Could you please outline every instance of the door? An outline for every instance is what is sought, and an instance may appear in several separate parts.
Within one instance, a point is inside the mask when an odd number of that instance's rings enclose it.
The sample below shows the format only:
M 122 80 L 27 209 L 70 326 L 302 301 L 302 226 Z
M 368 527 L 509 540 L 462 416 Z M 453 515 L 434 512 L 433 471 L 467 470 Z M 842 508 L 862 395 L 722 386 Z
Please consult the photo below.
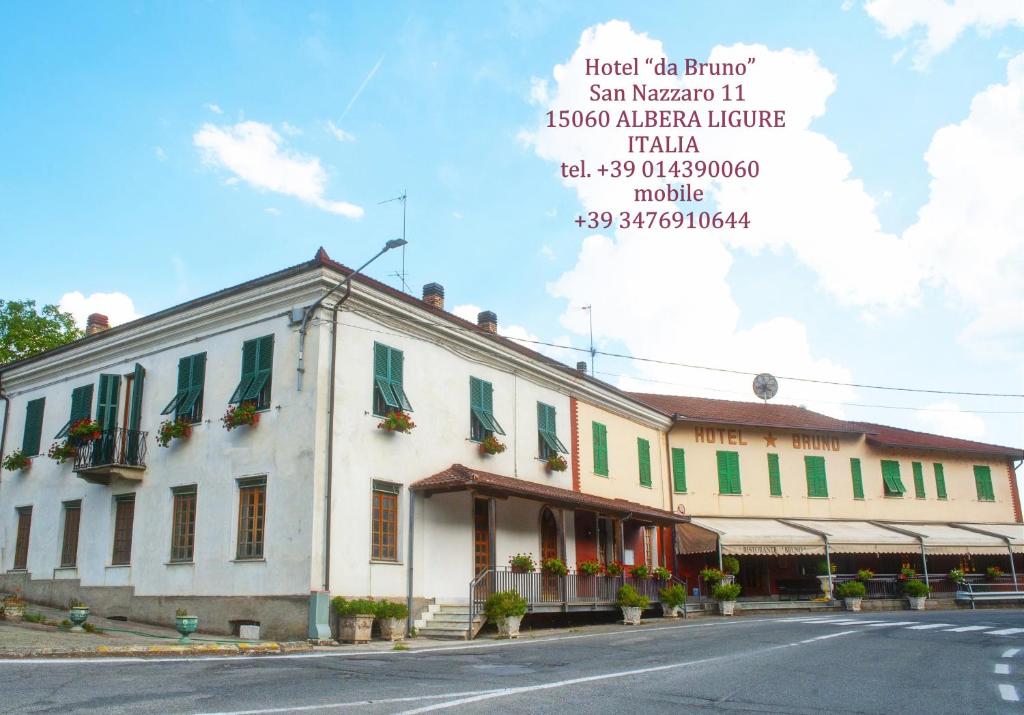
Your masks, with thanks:
M 491 558 L 491 542 L 489 508 L 489 500 L 477 498 L 474 502 L 474 575 L 478 575 L 485 570 L 494 567 Z
M 546 560 L 559 558 L 557 522 L 553 513 L 549 507 L 543 507 L 541 514 L 540 528 L 541 534 L 541 563 Z M 542 573 L 542 600 L 549 601 L 560 600 L 559 577 L 552 574 Z
M 140 433 L 143 391 L 144 386 L 145 370 L 140 364 L 136 364 L 132 375 L 126 377 L 126 433 L 127 437 L 125 441 L 126 457 L 126 464 L 133 465 L 140 465 L 145 452 Z

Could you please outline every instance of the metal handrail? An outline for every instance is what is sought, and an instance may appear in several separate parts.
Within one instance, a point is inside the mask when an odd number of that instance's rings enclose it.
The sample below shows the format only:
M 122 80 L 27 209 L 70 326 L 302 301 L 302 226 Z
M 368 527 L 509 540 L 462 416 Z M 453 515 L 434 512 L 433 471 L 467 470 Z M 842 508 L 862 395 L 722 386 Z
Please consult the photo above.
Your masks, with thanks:
M 101 431 L 99 438 L 81 441 L 77 444 L 73 470 L 79 471 L 108 466 L 124 466 L 146 468 L 145 460 L 147 453 L 147 431 L 114 428 Z

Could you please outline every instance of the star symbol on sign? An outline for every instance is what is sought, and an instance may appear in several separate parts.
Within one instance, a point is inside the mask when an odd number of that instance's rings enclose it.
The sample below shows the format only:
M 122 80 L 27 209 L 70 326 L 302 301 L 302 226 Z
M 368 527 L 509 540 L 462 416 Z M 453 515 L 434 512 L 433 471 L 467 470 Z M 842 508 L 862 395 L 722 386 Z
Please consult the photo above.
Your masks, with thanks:
M 776 447 L 776 438 L 769 432 L 764 438 L 766 442 L 766 447 Z

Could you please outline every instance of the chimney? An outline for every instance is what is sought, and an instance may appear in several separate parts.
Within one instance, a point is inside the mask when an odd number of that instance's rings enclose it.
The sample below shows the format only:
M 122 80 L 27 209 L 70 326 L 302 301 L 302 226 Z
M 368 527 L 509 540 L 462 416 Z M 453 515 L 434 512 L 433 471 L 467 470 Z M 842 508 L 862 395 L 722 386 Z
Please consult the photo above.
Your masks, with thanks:
M 577 372 L 583 375 L 587 375 L 587 363 L 584 361 L 578 361 L 576 364 L 576 368 Z
M 444 310 L 444 289 L 442 285 L 435 282 L 423 285 L 423 301 L 435 308 L 440 310 Z
M 93 313 L 88 316 L 87 323 L 85 331 L 86 335 L 91 335 L 102 332 L 110 328 L 108 317 L 105 315 L 97 313 Z
M 477 323 L 480 328 L 492 333 L 497 333 L 497 317 L 495 313 L 491 311 L 481 311 L 477 317 Z

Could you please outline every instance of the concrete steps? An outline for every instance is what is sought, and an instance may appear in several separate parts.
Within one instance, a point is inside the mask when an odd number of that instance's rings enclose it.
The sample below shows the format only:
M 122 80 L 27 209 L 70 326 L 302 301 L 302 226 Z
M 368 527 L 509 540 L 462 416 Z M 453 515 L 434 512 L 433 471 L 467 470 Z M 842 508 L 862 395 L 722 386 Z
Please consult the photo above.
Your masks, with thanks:
M 414 624 L 420 636 L 432 638 L 465 640 L 474 638 L 484 624 L 485 620 L 482 614 L 477 614 L 470 622 L 470 612 L 468 606 L 460 605 L 442 605 L 432 604 L 421 614 L 421 618 L 417 619 Z

